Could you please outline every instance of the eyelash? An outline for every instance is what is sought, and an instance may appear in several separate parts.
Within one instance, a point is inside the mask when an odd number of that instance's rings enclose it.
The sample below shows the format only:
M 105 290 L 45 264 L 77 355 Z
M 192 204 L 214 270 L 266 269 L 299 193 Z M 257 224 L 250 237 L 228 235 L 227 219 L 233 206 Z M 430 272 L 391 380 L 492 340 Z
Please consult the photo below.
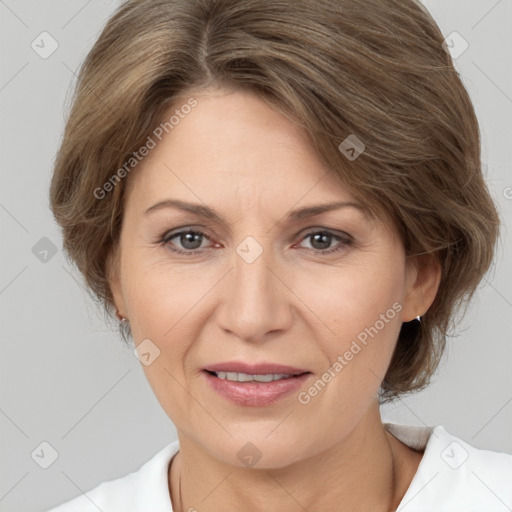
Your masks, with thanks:
M 341 251 L 353 244 L 353 240 L 349 235 L 341 236 L 336 234 L 330 230 L 326 229 L 316 229 L 318 230 L 306 232 L 300 241 L 301 241 L 316 234 L 326 234 L 330 235 L 334 238 L 340 240 L 339 246 L 335 249 L 320 250 L 310 249 L 306 249 L 316 255 L 323 255 L 336 253 Z M 208 234 L 200 230 L 184 229 L 183 230 L 175 232 L 171 234 L 167 231 L 163 233 L 159 240 L 160 244 L 165 247 L 169 245 L 172 239 L 184 234 L 195 234 L 200 235 L 209 240 Z M 169 248 L 174 253 L 186 256 L 194 256 L 204 251 L 206 249 L 184 250 L 173 248 Z

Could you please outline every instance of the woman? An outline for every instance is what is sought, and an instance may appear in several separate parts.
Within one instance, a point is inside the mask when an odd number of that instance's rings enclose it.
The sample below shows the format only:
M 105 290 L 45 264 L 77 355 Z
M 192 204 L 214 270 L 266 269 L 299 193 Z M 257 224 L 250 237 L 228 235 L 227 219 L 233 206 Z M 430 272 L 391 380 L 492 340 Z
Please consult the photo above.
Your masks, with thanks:
M 254 0 L 134 0 L 124 3 L 108 23 L 84 64 L 51 184 L 51 207 L 63 231 L 64 247 L 108 312 L 117 313 L 125 340 L 132 341 L 157 399 L 178 429 L 178 441 L 164 448 L 137 472 L 103 484 L 53 511 L 218 511 L 245 510 L 498 511 L 512 508 L 512 455 L 476 449 L 439 427 L 423 429 L 381 422 L 379 404 L 426 387 L 438 364 L 456 311 L 469 300 L 490 265 L 498 233 L 498 216 L 481 174 L 478 126 L 473 107 L 445 48 L 441 32 L 421 4 L 414 1 Z

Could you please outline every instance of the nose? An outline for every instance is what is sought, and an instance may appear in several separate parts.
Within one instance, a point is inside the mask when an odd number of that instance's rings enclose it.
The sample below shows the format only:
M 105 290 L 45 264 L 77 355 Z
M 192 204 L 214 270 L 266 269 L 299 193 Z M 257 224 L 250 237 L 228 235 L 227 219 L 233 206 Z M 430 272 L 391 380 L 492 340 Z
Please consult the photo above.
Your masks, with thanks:
M 254 343 L 261 343 L 290 328 L 293 321 L 293 305 L 291 301 L 292 293 L 287 286 L 285 276 L 281 274 L 271 254 L 271 249 L 260 245 L 264 251 L 252 261 L 246 257 L 242 250 L 238 252 L 234 251 L 232 269 L 226 277 L 223 289 L 221 303 L 217 312 L 217 319 L 221 329 L 242 340 Z M 253 240 L 251 251 L 256 250 Z

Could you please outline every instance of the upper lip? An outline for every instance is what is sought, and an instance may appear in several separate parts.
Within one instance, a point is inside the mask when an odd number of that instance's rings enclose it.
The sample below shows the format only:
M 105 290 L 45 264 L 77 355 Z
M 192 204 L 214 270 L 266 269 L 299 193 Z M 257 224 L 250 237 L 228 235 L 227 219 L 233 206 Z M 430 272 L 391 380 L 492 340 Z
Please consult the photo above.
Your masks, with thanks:
M 309 371 L 307 370 L 295 367 L 273 363 L 263 363 L 253 364 L 244 362 L 232 361 L 227 362 L 223 362 L 209 365 L 204 368 L 204 370 L 216 372 L 230 372 L 243 373 L 251 375 L 280 374 L 299 375 L 305 373 L 309 373 Z

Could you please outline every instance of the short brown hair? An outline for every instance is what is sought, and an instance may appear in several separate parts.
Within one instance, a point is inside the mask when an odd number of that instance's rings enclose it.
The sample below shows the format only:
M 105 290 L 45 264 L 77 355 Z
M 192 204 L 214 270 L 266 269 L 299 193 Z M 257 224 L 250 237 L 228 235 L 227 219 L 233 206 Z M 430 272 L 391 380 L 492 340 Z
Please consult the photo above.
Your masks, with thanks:
M 492 261 L 499 230 L 498 214 L 482 177 L 479 128 L 473 106 L 443 42 L 443 35 L 426 9 L 417 0 L 131 0 L 124 3 L 110 19 L 81 67 L 69 117 L 55 164 L 50 193 L 52 211 L 63 232 L 63 247 L 109 315 L 115 308 L 108 280 L 109 260 L 118 245 L 123 213 L 123 196 L 129 176 L 121 180 L 100 200 L 95 192 L 110 180 L 145 142 L 177 97 L 212 84 L 251 91 L 305 128 L 315 149 L 339 178 L 371 211 L 385 212 L 402 238 L 407 255 L 432 254 L 440 260 L 442 275 L 437 297 L 422 319 L 418 335 L 411 336 L 404 323 L 393 357 L 380 389 L 381 402 L 426 387 L 439 363 L 448 331 L 454 326 L 455 313 L 467 304 Z M 340 153 L 339 144 L 352 134 L 365 144 L 364 152 L 352 161 Z

